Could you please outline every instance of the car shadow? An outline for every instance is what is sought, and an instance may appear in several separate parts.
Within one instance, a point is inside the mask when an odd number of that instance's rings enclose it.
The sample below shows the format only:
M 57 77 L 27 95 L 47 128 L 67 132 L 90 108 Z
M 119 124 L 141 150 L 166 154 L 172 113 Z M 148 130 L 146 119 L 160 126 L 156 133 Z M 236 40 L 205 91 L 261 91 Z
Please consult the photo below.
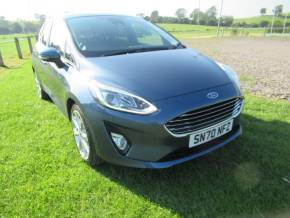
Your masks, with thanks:
M 243 126 L 244 132 L 242 137 L 220 149 L 210 154 L 174 167 L 162 170 L 137 169 L 115 166 L 109 164 L 105 164 L 96 170 L 120 185 L 128 189 L 137 195 L 146 199 L 181 216 L 209 217 L 258 216 L 290 215 L 290 185 L 283 180 L 284 176 L 290 178 L 290 124 L 285 122 L 277 121 L 268 122 L 243 114 L 241 120 Z

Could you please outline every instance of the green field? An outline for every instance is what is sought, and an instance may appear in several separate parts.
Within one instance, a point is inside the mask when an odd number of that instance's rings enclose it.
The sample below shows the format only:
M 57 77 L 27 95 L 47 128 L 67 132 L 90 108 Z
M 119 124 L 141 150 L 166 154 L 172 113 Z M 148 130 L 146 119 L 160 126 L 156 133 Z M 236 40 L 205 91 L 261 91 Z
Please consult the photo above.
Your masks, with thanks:
M 290 213 L 290 199 L 289 184 L 284 182 L 282 178 L 290 179 L 290 149 L 289 145 L 290 137 L 290 103 L 283 101 L 271 100 L 246 94 L 246 103 L 241 119 L 244 130 L 243 136 L 236 141 L 202 158 L 164 170 L 147 170 L 126 168 L 105 164 L 96 170 L 91 169 L 82 161 L 74 144 L 69 123 L 52 103 L 39 100 L 36 95 L 30 61 L 13 69 L 6 69 L 0 75 L 0 131 L 0 217 L 153 217 L 265 217 Z
M 161 27 L 168 31 L 176 37 L 179 38 L 187 39 L 194 38 L 201 38 L 216 37 L 217 35 L 217 27 L 215 26 L 194 25 L 188 24 L 157 24 Z M 237 28 L 225 27 L 221 27 L 220 30 L 220 36 L 228 37 L 231 36 L 264 36 L 265 30 L 262 28 Z
M 217 29 L 217 27 L 213 26 L 196 25 L 188 24 L 168 24 L 162 23 L 164 24 L 157 24 L 161 27 L 170 32 L 188 32 L 193 31 L 191 32 L 198 31 L 212 31 L 212 30 L 216 31 Z
M 235 23 L 242 22 L 246 22 L 248 24 L 257 24 L 259 25 L 261 21 L 268 21 L 270 24 L 272 21 L 272 17 L 274 16 L 270 15 L 265 15 L 263 16 L 259 16 L 247 18 L 243 18 L 235 19 L 234 21 Z M 276 16 L 275 21 L 278 20 L 283 24 L 284 22 L 284 18 L 277 18 Z
M 213 26 L 194 25 L 188 24 L 158 24 L 159 26 L 172 34 L 176 37 L 179 38 L 194 38 L 207 37 L 211 37 L 216 36 L 217 32 L 217 27 Z

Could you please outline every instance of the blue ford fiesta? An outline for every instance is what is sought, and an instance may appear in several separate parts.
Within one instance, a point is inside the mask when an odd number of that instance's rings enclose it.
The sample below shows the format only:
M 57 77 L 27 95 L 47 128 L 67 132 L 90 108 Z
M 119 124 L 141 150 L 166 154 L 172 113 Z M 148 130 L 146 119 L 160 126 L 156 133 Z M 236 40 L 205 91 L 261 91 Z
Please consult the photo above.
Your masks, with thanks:
M 94 167 L 105 161 L 115 164 L 134 167 L 147 168 L 166 168 L 206 154 L 228 143 L 241 135 L 239 116 L 243 106 L 243 100 L 237 75 L 230 67 L 212 60 L 200 53 L 186 47 L 175 38 L 158 27 L 140 18 L 127 16 L 90 14 L 68 15 L 63 17 L 46 20 L 39 34 L 39 38 L 36 44 L 32 59 L 32 63 L 38 95 L 42 99 L 51 100 L 70 121 L 72 125 L 73 136 L 82 159 L 90 165 Z

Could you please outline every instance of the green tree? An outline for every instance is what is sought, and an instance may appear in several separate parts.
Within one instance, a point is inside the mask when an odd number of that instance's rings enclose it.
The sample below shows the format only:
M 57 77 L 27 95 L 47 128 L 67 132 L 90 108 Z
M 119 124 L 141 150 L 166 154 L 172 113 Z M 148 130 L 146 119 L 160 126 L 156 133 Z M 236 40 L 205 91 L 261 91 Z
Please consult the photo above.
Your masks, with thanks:
M 217 14 L 217 10 L 215 6 L 210 7 L 205 13 L 207 26 L 208 25 L 213 26 L 217 25 L 217 20 L 216 16 Z
M 274 27 L 283 27 L 283 22 L 279 20 L 276 20 L 274 23 Z
M 150 18 L 151 22 L 156 23 L 158 19 L 159 15 L 159 12 L 157 10 L 153 10 L 155 11 L 152 11 Z
M 283 12 L 283 5 L 282 4 L 275 6 L 275 8 L 273 10 L 274 14 L 277 16 L 281 16 Z
M 186 17 L 187 11 L 187 10 L 183 8 L 181 8 L 177 9 L 177 11 L 175 13 L 175 14 L 178 18 L 180 20 L 184 19 Z
M 149 16 L 145 16 L 144 18 L 146 21 L 150 21 L 150 17 Z
M 4 16 L 0 16 L 0 34 L 9 34 L 10 32 L 9 27 L 9 23 L 5 18 Z
M 216 6 L 213 6 L 211 7 L 205 12 L 208 17 L 211 18 L 216 18 L 217 13 L 217 9 Z
M 198 23 L 197 19 L 198 21 L 198 17 L 199 9 L 195 9 L 190 13 L 189 17 L 193 20 L 192 21 L 193 24 L 197 24 Z
M 39 31 L 41 25 L 40 22 L 30 21 L 22 21 L 23 31 L 23 32 L 28 33 L 35 33 Z
M 232 26 L 233 22 L 234 22 L 234 18 L 231 16 L 223 16 L 221 22 L 222 25 L 225 26 Z
M 199 24 L 202 25 L 206 25 L 208 21 L 208 17 L 207 16 L 204 12 L 200 11 L 199 16 Z
M 22 33 L 23 29 L 21 25 L 17 22 L 13 22 L 11 26 L 10 32 L 13 33 Z
M 260 11 L 260 13 L 262 16 L 266 14 L 267 9 L 265 8 L 261 8 Z
M 265 20 L 262 20 L 260 23 L 260 27 L 268 27 L 269 25 L 269 21 Z
M 0 34 L 19 33 L 23 33 L 21 32 L 28 33 L 37 33 L 42 25 L 43 19 L 39 19 L 36 21 L 27 21 L 25 20 L 9 21 L 4 18 L 6 17 L 0 16 Z

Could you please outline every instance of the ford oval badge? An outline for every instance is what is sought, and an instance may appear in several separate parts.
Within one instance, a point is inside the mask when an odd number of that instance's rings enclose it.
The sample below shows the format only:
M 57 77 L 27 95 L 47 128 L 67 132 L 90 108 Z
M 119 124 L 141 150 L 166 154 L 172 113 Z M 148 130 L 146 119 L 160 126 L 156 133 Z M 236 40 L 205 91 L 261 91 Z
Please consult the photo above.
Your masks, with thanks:
M 214 92 L 210 92 L 207 94 L 207 98 L 212 99 L 216 99 L 219 95 L 217 92 L 213 91 Z

